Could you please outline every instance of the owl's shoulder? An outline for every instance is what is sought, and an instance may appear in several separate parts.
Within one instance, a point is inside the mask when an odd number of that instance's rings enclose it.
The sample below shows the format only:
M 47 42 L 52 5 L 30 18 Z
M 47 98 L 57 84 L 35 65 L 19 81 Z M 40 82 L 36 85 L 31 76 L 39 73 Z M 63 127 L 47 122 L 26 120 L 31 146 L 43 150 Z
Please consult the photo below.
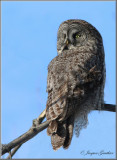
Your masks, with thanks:
M 54 58 L 52 59 L 48 66 L 48 70 L 51 70 L 53 67 L 63 64 L 65 65 L 72 62 L 73 60 L 74 62 L 74 59 L 79 57 L 79 53 L 77 51 L 75 52 L 70 51 L 72 52 L 65 52 L 62 54 L 58 55 Z

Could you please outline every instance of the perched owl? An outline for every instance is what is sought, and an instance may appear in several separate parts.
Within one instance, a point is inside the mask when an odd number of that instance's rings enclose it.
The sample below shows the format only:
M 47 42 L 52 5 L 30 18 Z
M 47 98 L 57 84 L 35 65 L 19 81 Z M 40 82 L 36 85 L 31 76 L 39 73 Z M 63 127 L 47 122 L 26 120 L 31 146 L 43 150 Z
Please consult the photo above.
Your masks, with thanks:
M 92 25 L 87 22 L 83 20 L 79 20 L 75 19 L 76 20 L 67 20 L 61 24 L 58 30 L 57 41 L 57 50 L 58 54 L 50 63 L 48 67 L 47 90 L 48 94 L 48 98 L 46 108 L 46 119 L 50 122 L 47 130 L 47 134 L 51 137 L 51 141 L 54 151 L 63 146 L 64 149 L 68 148 L 71 142 L 73 134 L 73 128 L 74 128 L 76 135 L 79 136 L 80 130 L 85 127 L 86 127 L 88 122 L 87 118 L 88 114 L 91 110 L 97 109 L 101 109 L 101 107 L 104 103 L 104 95 L 105 73 L 105 69 L 104 50 L 103 45 L 102 38 L 99 32 Z

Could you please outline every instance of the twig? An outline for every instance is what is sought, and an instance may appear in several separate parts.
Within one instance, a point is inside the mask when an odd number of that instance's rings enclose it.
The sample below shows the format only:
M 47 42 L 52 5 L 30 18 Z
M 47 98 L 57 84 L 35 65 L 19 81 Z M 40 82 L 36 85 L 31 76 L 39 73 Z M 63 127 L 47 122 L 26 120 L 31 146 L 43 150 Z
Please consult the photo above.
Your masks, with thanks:
M 44 110 L 39 116 L 38 118 L 33 120 L 33 126 L 36 126 L 41 123 L 44 119 L 46 115 L 46 110 Z
M 16 146 L 12 151 L 12 153 L 11 151 L 6 159 L 11 159 L 13 156 L 21 146 L 23 144 Z
M 2 146 L 2 155 L 8 152 L 12 149 L 18 145 L 25 143 L 27 141 L 35 136 L 40 132 L 46 128 L 48 127 L 49 122 L 47 121 L 45 122 L 44 122 L 38 126 L 34 128 L 31 127 L 28 131 L 19 137 L 9 143 Z
M 32 128 L 36 128 L 34 127 L 36 126 L 42 122 L 44 120 L 45 116 L 45 109 L 39 116 L 37 119 L 33 120 L 33 124 Z M 12 150 L 12 153 L 11 150 L 8 156 L 7 159 L 11 159 L 13 156 L 21 146 L 23 144 L 21 144 L 17 146 Z
M 9 151 L 9 155 L 10 159 L 12 159 L 11 152 L 12 151 Z
M 7 144 L 2 145 L 2 155 L 10 151 L 10 150 L 14 148 L 14 150 L 15 150 L 14 146 L 15 147 L 24 143 L 35 136 L 36 135 L 40 132 L 48 127 L 49 123 L 48 121 L 43 122 L 42 124 L 38 124 L 39 120 L 41 123 L 42 121 L 45 117 L 45 109 L 37 119 L 33 121 L 33 126 L 25 133 L 19 137 Z M 116 112 L 116 106 L 111 104 L 104 104 L 104 107 L 101 109 L 104 111 L 109 111 Z M 96 110 L 98 110 L 97 108 Z M 12 156 L 12 153 L 11 154 Z

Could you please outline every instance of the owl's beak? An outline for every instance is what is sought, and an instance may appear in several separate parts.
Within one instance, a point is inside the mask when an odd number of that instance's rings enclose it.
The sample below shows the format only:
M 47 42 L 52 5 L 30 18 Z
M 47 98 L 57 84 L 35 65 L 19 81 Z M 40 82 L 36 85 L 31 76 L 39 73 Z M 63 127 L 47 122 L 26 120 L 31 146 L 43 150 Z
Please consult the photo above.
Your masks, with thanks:
M 70 44 L 69 43 L 68 39 L 67 41 L 66 39 L 66 45 Z
M 63 49 L 64 50 L 68 50 L 69 39 L 68 41 L 68 38 L 65 42 Z

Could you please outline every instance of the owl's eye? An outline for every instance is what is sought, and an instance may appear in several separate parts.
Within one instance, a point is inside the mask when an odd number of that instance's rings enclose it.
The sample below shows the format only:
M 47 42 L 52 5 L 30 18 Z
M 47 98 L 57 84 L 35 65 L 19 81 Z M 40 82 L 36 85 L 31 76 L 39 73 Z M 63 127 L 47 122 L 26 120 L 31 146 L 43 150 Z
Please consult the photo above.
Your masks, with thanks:
M 80 34 L 76 34 L 75 38 L 77 39 L 78 38 L 82 36 Z
M 75 39 L 79 39 L 77 38 L 81 37 L 81 34 L 77 33 L 75 33 L 74 35 L 73 33 L 73 38 Z

